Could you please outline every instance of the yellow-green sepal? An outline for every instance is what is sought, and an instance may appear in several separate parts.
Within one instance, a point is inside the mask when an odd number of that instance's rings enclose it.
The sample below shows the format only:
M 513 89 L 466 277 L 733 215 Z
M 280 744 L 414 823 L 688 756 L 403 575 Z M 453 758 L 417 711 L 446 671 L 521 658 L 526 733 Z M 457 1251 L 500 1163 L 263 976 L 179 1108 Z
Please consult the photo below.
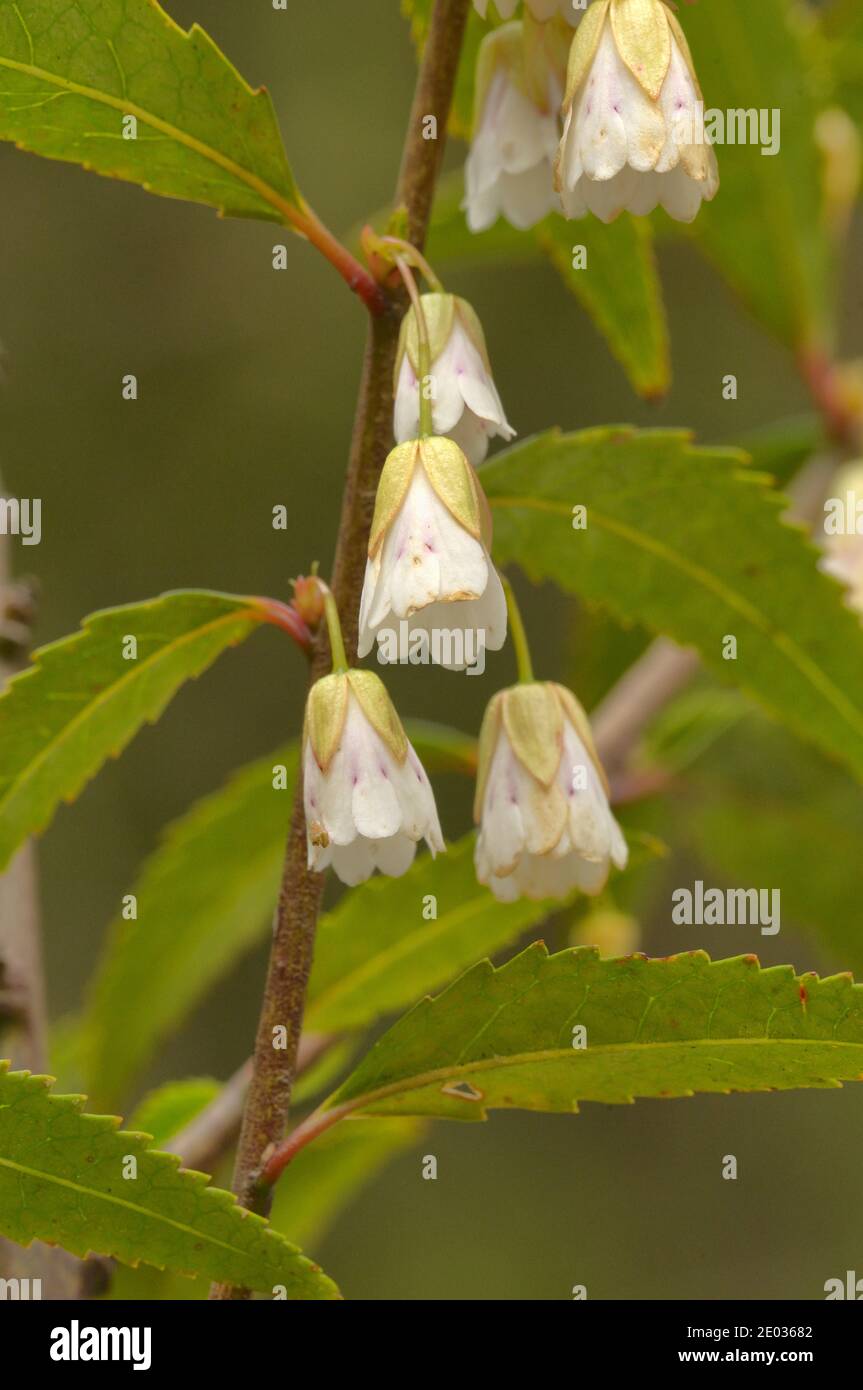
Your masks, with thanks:
M 568 108 L 584 82 L 597 52 L 604 24 L 608 14 L 610 0 L 594 0 L 584 15 L 573 39 L 568 59 L 566 88 L 564 100 L 564 109 Z
M 536 108 L 546 113 L 552 109 L 550 76 L 553 72 L 562 84 L 565 78 L 569 54 L 573 39 L 573 29 L 561 16 L 545 21 L 538 21 L 526 4 L 523 17 L 523 58 L 526 89 Z
M 453 295 L 441 292 L 430 292 L 421 295 L 421 304 L 429 338 L 431 365 L 444 351 L 451 335 L 456 311 L 456 301 Z M 406 352 L 416 376 L 420 375 L 420 347 L 419 328 L 415 310 L 412 305 L 402 321 L 394 375 L 394 390 L 397 390 L 402 364 Z
M 419 454 L 420 440 L 410 440 L 396 446 L 387 457 L 380 478 L 376 495 L 374 513 L 370 532 L 368 552 L 370 558 L 374 558 L 390 525 L 400 509 L 410 484 Z
M 557 683 L 550 683 L 549 687 L 557 697 L 564 715 L 572 725 L 587 750 L 607 795 L 609 790 L 606 774 L 598 756 L 589 719 L 581 704 L 570 690 Z
M 309 693 L 305 709 L 304 738 L 308 740 L 317 763 L 322 772 L 326 773 L 340 745 L 346 719 L 348 696 L 348 677 L 345 673 L 334 674 L 316 680 Z
M 397 762 L 402 766 L 407 758 L 408 741 L 399 717 L 382 681 L 375 673 L 363 670 L 350 670 L 345 678 L 368 721 L 381 738 Z
M 672 35 L 679 47 L 689 69 L 699 99 L 703 100 L 703 96 L 686 35 L 677 17 L 667 4 L 663 3 L 663 8 L 666 12 L 666 18 Z
M 552 786 L 558 771 L 562 754 L 564 721 L 561 706 L 550 683 L 532 682 L 517 685 L 506 690 L 502 706 L 503 725 L 514 753 L 526 771 L 546 788 Z
M 483 532 L 483 519 L 480 498 L 481 489 L 476 474 L 460 447 L 450 438 L 432 436 L 419 442 L 419 457 L 433 490 L 450 513 L 467 532 L 477 540 L 481 539 Z
M 611 0 L 611 24 L 615 42 L 619 55 L 647 95 L 654 101 L 658 100 L 671 61 L 671 31 L 668 20 L 669 12 L 659 0 Z
M 488 703 L 483 719 L 478 742 L 476 786 L 473 811 L 475 824 L 481 820 L 483 802 L 490 768 L 501 727 L 501 713 L 505 690 L 496 693 Z

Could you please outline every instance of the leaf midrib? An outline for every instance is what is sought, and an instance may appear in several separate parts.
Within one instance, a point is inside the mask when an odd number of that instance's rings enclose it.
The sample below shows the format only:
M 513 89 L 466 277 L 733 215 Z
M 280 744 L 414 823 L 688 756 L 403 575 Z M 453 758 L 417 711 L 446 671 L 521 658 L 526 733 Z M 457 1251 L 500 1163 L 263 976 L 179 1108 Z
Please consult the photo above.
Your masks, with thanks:
M 179 1231 L 183 1234 L 230 1252 L 249 1262 L 252 1258 L 247 1250 L 216 1238 L 199 1228 L 188 1226 L 150 1208 L 53 1174 L 18 1163 L 0 1155 L 0 1166 L 34 1179 L 68 1189 L 89 1198 L 105 1202 Z M 202 1195 L 207 1189 L 201 1188 Z
M 863 737 L 863 715 L 811 658 L 785 633 L 778 631 L 773 623 L 761 611 L 707 570 L 652 537 L 648 538 L 634 528 L 610 518 L 591 505 L 591 520 L 601 527 L 660 559 L 699 583 L 718 597 L 765 636 L 828 702 L 858 736 Z M 552 500 L 532 497 L 492 495 L 489 499 L 492 508 L 543 511 L 566 517 L 570 516 L 570 507 Z
M 0 799 L 0 818 L 4 815 L 17 796 L 33 779 L 39 768 L 61 747 L 68 737 L 79 725 L 88 721 L 103 704 L 111 701 L 129 681 L 137 680 L 147 667 L 162 660 L 168 654 L 173 654 L 184 645 L 222 626 L 243 619 L 255 623 L 254 608 L 239 608 L 208 623 L 190 630 L 144 659 L 131 664 L 131 669 L 101 691 L 80 710 L 68 723 L 64 724 L 56 736 L 43 745 L 35 756 L 28 760 L 21 772 L 12 780 Z M 32 670 L 39 671 L 38 663 Z M 88 634 L 85 627 L 82 636 Z
M 719 1048 L 741 1046 L 781 1045 L 785 1047 L 834 1048 L 858 1047 L 863 1054 L 863 1042 L 843 1041 L 835 1039 L 812 1039 L 773 1037 L 765 1038 L 718 1038 L 712 1038 L 640 1043 L 600 1044 L 577 1050 L 571 1046 L 488 1058 L 437 1068 L 388 1084 L 330 1107 L 346 1113 L 400 1093 L 423 1089 L 440 1081 L 450 1081 L 496 1069 L 500 1070 L 567 1058 L 571 1061 L 618 1053 L 637 1052 L 650 1053 L 665 1049 Z
M 248 186 L 279 213 L 282 220 L 289 223 L 295 220 L 297 209 L 289 200 L 281 195 L 262 178 L 198 138 L 132 102 L 75 82 L 37 66 L 0 55 L 0 66 L 55 86 L 61 90 L 112 108 L 125 115 L 130 115 L 214 164 Z

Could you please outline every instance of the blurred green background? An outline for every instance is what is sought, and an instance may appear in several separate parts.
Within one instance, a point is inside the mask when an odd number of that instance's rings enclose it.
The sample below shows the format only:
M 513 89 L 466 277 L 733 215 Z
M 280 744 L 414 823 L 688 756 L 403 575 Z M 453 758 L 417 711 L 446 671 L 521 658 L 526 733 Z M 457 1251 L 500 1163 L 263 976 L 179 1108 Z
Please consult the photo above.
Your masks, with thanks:
M 291 576 L 331 557 L 364 333 L 363 312 L 326 265 L 298 240 L 269 225 L 220 220 L 207 210 L 168 200 L 2 147 L 4 283 L 0 332 L 10 363 L 2 401 L 2 472 L 12 490 L 43 499 L 43 545 L 15 556 L 42 584 L 40 643 L 67 633 L 90 610 L 189 585 L 287 597 Z M 586 1284 L 590 1298 L 820 1298 L 825 1279 L 863 1268 L 863 1204 L 860 1200 L 863 1088 L 840 1091 L 654 1102 L 618 1109 L 587 1106 L 578 1118 L 497 1114 L 484 1126 L 439 1125 L 420 1150 L 388 1167 L 313 1251 L 351 1299 L 567 1299 L 574 1284 Z M 482 317 L 508 416 L 523 437 L 555 422 L 569 429 L 609 421 L 690 425 L 705 442 L 738 439 L 755 426 L 808 408 L 789 356 L 755 325 L 693 251 L 676 241 L 660 251 L 672 337 L 674 388 L 660 408 L 639 403 L 588 319 L 546 266 L 451 275 L 450 285 L 471 299 Z M 305 673 L 297 653 L 276 631 L 265 631 L 180 695 L 156 728 L 146 730 L 54 824 L 40 848 L 50 1006 L 54 1019 L 77 1009 L 109 922 L 164 825 L 239 764 L 266 753 L 300 725 Z M 307 0 L 275 13 L 267 0 L 169 0 L 168 10 L 182 24 L 200 20 L 250 81 L 269 85 L 301 187 L 335 230 L 347 230 L 391 196 L 414 79 L 414 58 L 396 0 Z M 173 1076 L 229 1074 L 251 1050 L 266 957 L 262 946 L 162 1051 L 145 1084 Z M 790 960 L 800 968 L 844 968 L 793 931 L 794 905 L 784 900 L 781 936 L 670 926 L 668 884 L 690 884 L 698 866 L 679 859 L 662 867 L 644 948 L 655 954 L 703 945 L 719 956 L 755 949 L 766 963 Z M 402 713 L 444 718 L 474 730 L 490 692 L 513 675 L 510 651 L 491 658 L 485 680 L 463 682 L 426 669 L 395 673 L 390 683 Z M 539 670 L 565 677 L 591 632 L 550 589 L 526 596 Z M 860 353 L 863 250 L 855 233 L 845 307 L 844 355 Z M 468 827 L 469 788 L 442 782 L 441 810 L 450 837 Z M 729 371 L 740 377 L 740 400 L 723 402 L 720 379 Z M 289 271 L 272 270 L 272 246 L 288 241 Z M 438 1156 L 438 1181 L 421 1180 L 422 1153 Z M 140 380 L 137 403 L 120 399 L 126 372 Z M 275 504 L 289 507 L 288 533 L 271 529 Z M 739 1181 L 720 1178 L 725 1154 L 738 1156 Z

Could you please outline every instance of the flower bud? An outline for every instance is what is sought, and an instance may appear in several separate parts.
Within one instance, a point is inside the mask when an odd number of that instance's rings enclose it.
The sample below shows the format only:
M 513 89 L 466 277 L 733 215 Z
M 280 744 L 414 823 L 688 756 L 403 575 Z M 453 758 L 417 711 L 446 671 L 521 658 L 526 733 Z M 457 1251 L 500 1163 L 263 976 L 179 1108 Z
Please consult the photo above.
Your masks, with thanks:
M 323 592 L 318 579 L 314 577 L 299 576 L 292 582 L 294 593 L 291 605 L 303 619 L 310 629 L 316 629 L 324 615 L 324 601 Z
M 613 908 L 599 907 L 586 914 L 572 929 L 569 940 L 572 946 L 596 946 L 603 958 L 617 958 L 635 953 L 641 944 L 641 927 L 637 918 Z
M 409 631 L 445 632 L 452 641 L 449 655 L 440 655 L 437 644 L 431 643 L 431 657 L 449 669 L 459 670 L 473 663 L 465 654 L 479 646 L 498 650 L 506 637 L 506 603 L 501 583 L 490 557 L 491 533 L 490 510 L 476 474 L 461 449 L 450 439 L 433 437 L 401 443 L 389 454 L 380 479 L 370 537 L 366 572 L 360 610 L 358 651 L 361 658 L 397 623 L 407 622 Z M 467 634 L 477 639 L 471 646 Z
M 479 232 L 491 227 L 501 213 L 515 228 L 525 230 L 543 219 L 554 207 L 553 164 L 559 137 L 558 113 L 563 84 L 550 66 L 542 80 L 526 71 L 522 24 L 516 21 L 489 32 L 479 48 L 475 102 L 475 131 L 465 170 L 466 196 L 463 204 L 471 231 Z
M 823 161 L 822 177 L 825 219 L 834 235 L 840 237 L 844 235 L 860 194 L 863 157 L 860 133 L 856 124 L 845 111 L 837 107 L 832 107 L 820 112 L 815 124 L 815 139 Z
M 608 223 L 625 210 L 644 216 L 661 204 L 674 220 L 693 221 L 703 200 L 713 199 L 720 184 L 715 155 L 705 136 L 703 101 L 686 38 L 676 17 L 662 0 L 594 0 L 572 42 L 564 104 L 565 126 L 554 174 L 567 217 L 582 217 L 589 211 Z
M 475 467 L 487 456 L 489 438 L 496 435 L 508 440 L 516 434 L 509 425 L 493 379 L 482 326 L 472 306 L 461 298 L 441 292 L 422 295 L 422 308 L 430 340 L 431 382 L 420 382 L 419 332 L 415 310 L 411 307 L 403 321 L 395 371 L 394 434 L 399 443 L 416 438 L 419 432 L 419 390 L 429 390 L 432 395 L 432 413 L 435 435 L 449 437 L 457 443 Z
M 606 779 L 597 757 L 587 717 L 575 697 L 565 688 L 552 682 L 530 682 L 499 692 L 488 705 L 480 737 L 478 777 L 474 816 L 480 827 L 475 854 L 478 880 L 488 885 L 499 900 L 564 898 L 577 888 L 595 896 L 606 884 L 611 862 L 623 869 L 629 857 L 626 842 L 609 806 Z
M 832 496 L 825 505 L 825 521 L 822 537 L 823 555 L 819 563 L 822 570 L 840 581 L 847 589 L 847 605 L 863 615 L 863 461 L 859 461 L 839 470 L 831 488 Z
M 372 672 L 354 670 L 325 676 L 313 685 L 307 701 L 303 740 L 304 799 L 309 867 L 319 873 L 331 865 L 339 878 L 350 886 L 366 880 L 377 867 L 384 875 L 401 876 L 413 861 L 417 842 L 424 837 L 432 854 L 445 848 L 430 783 L 380 679 Z

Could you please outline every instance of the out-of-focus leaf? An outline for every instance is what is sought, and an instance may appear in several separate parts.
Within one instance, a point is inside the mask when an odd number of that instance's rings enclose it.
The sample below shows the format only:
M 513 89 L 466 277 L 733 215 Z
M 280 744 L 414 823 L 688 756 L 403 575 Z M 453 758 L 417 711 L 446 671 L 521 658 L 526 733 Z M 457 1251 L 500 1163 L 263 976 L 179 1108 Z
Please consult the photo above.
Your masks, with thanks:
M 213 1078 L 192 1078 L 168 1082 L 145 1095 L 128 1121 L 129 1130 L 146 1133 L 156 1147 L 164 1146 L 216 1098 L 221 1088 L 220 1083 Z
M 480 957 L 512 943 L 522 933 L 544 920 L 557 905 L 520 900 L 510 904 L 498 903 L 489 890 L 477 883 L 473 861 L 474 836 L 468 835 L 435 860 L 425 855 L 400 879 L 375 878 L 343 897 L 334 911 L 323 918 L 319 924 L 305 1025 L 314 1032 L 328 1032 L 364 1026 L 385 1014 L 396 1012 L 446 981 Z
M 780 338 L 798 350 L 829 341 L 833 325 L 833 288 L 830 244 L 822 222 L 820 169 L 814 134 L 817 109 L 807 81 L 807 46 L 801 39 L 797 8 L 786 0 L 724 0 L 687 7 L 681 17 L 705 95 L 705 108 L 728 112 L 779 113 L 781 148 L 775 155 L 762 155 L 760 144 L 717 145 L 722 187 L 711 204 L 703 206 L 691 229 L 695 239 L 748 306 Z
M 669 340 L 661 286 L 653 248 L 653 234 L 649 221 L 624 215 L 608 226 L 593 218 L 569 222 L 555 212 L 528 233 L 514 230 L 502 218 L 487 232 L 471 234 L 460 206 L 464 177 L 459 173 L 444 181 L 437 197 L 428 250 L 436 265 L 511 264 L 535 260 L 538 254 L 548 259 L 594 322 L 640 396 L 651 398 L 663 395 L 670 382 Z M 587 257 L 584 268 L 574 269 L 575 249 L 583 247 Z
M 342 1211 L 389 1162 L 418 1143 L 426 1127 L 414 1118 L 373 1121 L 362 1119 L 336 1127 L 314 1144 L 301 1151 L 291 1163 L 289 1174 L 276 1187 L 271 1220 L 274 1228 L 305 1248 L 312 1249 L 321 1241 Z
M 737 691 L 707 687 L 687 691 L 666 707 L 648 731 L 645 741 L 646 755 L 669 772 L 678 773 L 688 768 L 752 710 L 749 704 Z
M 612 613 L 697 648 L 709 668 L 753 696 L 790 727 L 863 776 L 863 710 L 860 698 L 860 673 L 863 668 L 863 627 L 843 603 L 840 586 L 816 569 L 816 551 L 799 529 L 780 522 L 785 501 L 733 451 L 695 449 L 684 432 L 599 429 L 573 435 L 545 434 L 503 452 L 481 470 L 495 520 L 495 553 L 499 563 L 517 562 L 534 581 L 552 580 L 568 591 L 605 604 Z M 573 529 L 573 507 L 587 507 L 587 529 Z M 722 656 L 727 636 L 737 638 L 736 660 Z
M 284 222 L 286 211 L 302 203 L 284 150 L 269 94 L 249 87 L 200 26 L 185 32 L 152 0 L 5 0 L 0 5 L 0 137 L 37 154 L 78 164 L 102 174 L 138 183 L 152 192 L 203 203 L 229 214 Z
M 813 30 L 808 37 L 810 44 L 816 32 L 822 43 L 820 56 L 824 71 L 819 73 L 832 99 L 842 105 L 863 126 L 863 9 L 858 0 L 833 0 L 830 4 L 823 6 L 811 20 Z
M 636 1098 L 836 1086 L 863 1073 L 863 989 L 847 975 L 820 980 L 812 974 L 798 978 L 790 965 L 762 970 L 753 955 L 713 962 L 701 950 L 661 960 L 632 957 L 602 961 L 594 949 L 567 950 L 551 957 L 539 943 L 496 970 L 487 961 L 477 965 L 435 999 L 422 1001 L 381 1039 L 322 1110 L 342 1109 L 346 1113 L 425 1115 L 480 1121 L 495 1107 L 573 1113 L 584 1100 L 621 1104 Z M 579 1045 L 578 1027 L 586 1029 L 585 1045 Z
M 240 1208 L 231 1193 L 209 1187 L 205 1175 L 179 1169 L 179 1158 L 148 1149 L 146 1136 L 118 1130 L 116 1118 L 83 1113 L 84 1097 L 51 1095 L 49 1078 L 10 1072 L 0 1064 L 0 1233 L 25 1246 L 35 1239 L 56 1244 L 81 1257 L 93 1252 L 133 1264 L 140 1262 L 272 1293 L 276 1286 L 285 1285 L 290 1299 L 329 1300 L 340 1297 L 334 1283 L 263 1219 Z M 125 1177 L 131 1170 L 130 1159 L 135 1159 L 136 1176 Z
M 736 442 L 749 457 L 755 470 L 769 473 L 781 487 L 787 487 L 793 477 L 824 445 L 824 427 L 818 416 L 802 415 L 790 419 L 773 422 L 748 434 Z
M 782 929 L 791 925 L 827 948 L 833 961 L 858 973 L 863 971 L 863 934 L 860 929 L 860 871 L 863 840 L 863 803 L 858 789 L 815 753 L 795 746 L 782 731 L 753 716 L 721 740 L 688 774 L 678 804 L 677 843 L 691 843 L 706 867 L 724 883 L 780 891 Z
M 661 286 L 654 254 L 652 230 L 648 221 L 625 214 L 608 226 L 593 218 L 568 223 L 560 215 L 552 214 L 535 231 L 536 239 L 569 288 L 594 321 L 638 394 L 649 399 L 663 396 L 671 382 L 668 333 Z M 573 269 L 575 248 L 586 248 L 586 268 Z
M 202 673 L 225 649 L 242 641 L 260 622 L 273 620 L 265 600 L 200 591 L 178 591 L 147 602 L 102 611 L 89 616 L 78 633 L 35 651 L 32 665 L 10 682 L 0 698 L 0 870 L 28 835 L 45 829 L 60 802 L 73 800 L 109 757 L 118 755 L 146 722 L 155 722 L 182 683 Z M 128 646 L 132 638 L 137 643 L 134 656 Z
M 162 844 L 147 862 L 133 891 L 137 900 L 136 920 L 117 919 L 112 925 L 83 1022 L 87 1088 L 103 1104 L 118 1104 L 130 1079 L 149 1059 L 158 1043 L 266 931 L 277 899 L 297 766 L 296 745 L 288 744 L 237 772 L 222 788 L 202 800 L 167 830 Z M 428 769 L 471 771 L 475 766 L 475 742 L 468 736 L 431 722 L 407 723 L 408 733 Z
M 148 860 L 133 890 L 138 902 L 136 920 L 116 919 L 111 928 L 84 1020 L 87 1089 L 103 1104 L 116 1104 L 132 1076 L 151 1056 L 157 1044 L 263 934 L 276 903 L 297 765 L 296 746 L 288 745 L 240 770 L 222 789 L 198 803 L 168 830 L 159 850 Z M 274 787 L 274 768 L 286 767 L 285 786 Z

